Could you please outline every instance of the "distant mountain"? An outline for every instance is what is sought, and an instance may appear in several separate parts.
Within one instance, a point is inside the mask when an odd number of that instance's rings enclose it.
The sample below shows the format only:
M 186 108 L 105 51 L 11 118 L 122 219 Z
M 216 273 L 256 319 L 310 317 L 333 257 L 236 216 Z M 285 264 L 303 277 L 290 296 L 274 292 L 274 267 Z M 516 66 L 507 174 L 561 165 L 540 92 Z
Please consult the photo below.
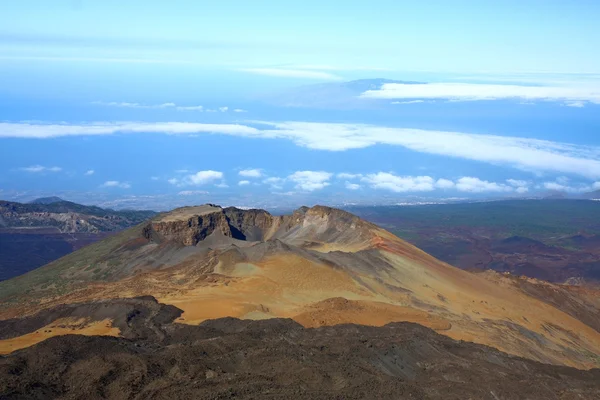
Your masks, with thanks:
M 28 204 L 5 201 L 0 201 L 0 228 L 54 228 L 63 233 L 79 233 L 83 232 L 94 233 L 115 231 L 129 227 L 147 219 L 157 214 L 153 211 L 116 211 L 95 206 L 83 205 L 63 200 L 57 197 L 49 197 L 35 200 Z
M 600 199 L 600 190 L 595 190 L 595 191 L 584 193 L 580 196 L 581 198 L 586 199 Z
M 0 201 L 0 280 L 7 279 L 22 274 L 46 264 L 123 229 L 128 228 L 154 216 L 156 213 L 152 211 L 116 211 L 69 202 L 56 197 L 36 199 L 27 204 L 5 201 Z
M 364 98 L 358 97 L 367 90 L 376 90 L 381 88 L 385 84 L 393 83 L 402 84 L 418 84 L 424 82 L 403 81 L 378 78 L 376 79 L 365 79 L 343 82 L 323 83 L 303 86 L 270 96 L 267 101 L 275 103 L 280 106 L 291 107 L 315 107 L 341 109 L 354 108 L 362 108 L 381 104 L 381 100 Z
M 545 199 L 565 199 L 569 198 L 569 194 L 566 192 L 558 190 L 550 190 L 544 192 L 540 194 L 540 198 Z
M 59 202 L 63 202 L 64 200 L 58 197 L 54 196 L 50 197 L 45 197 L 36 199 L 29 202 L 31 204 L 50 204 Z

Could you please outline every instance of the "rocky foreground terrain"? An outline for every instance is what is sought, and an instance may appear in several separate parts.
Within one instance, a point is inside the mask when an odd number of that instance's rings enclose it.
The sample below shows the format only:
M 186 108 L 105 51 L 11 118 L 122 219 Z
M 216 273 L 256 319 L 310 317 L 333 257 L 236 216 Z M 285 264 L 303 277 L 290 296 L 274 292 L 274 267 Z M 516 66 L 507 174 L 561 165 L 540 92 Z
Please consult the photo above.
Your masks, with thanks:
M 72 335 L 54 337 L 0 359 L 0 397 L 4 399 L 44 399 L 53 398 L 76 399 L 162 399 L 185 398 L 212 399 L 292 398 L 315 399 L 547 399 L 597 399 L 600 395 L 600 370 L 583 371 L 572 368 L 547 365 L 505 354 L 489 347 L 453 340 L 420 325 L 402 322 L 376 327 L 347 324 L 316 328 L 306 328 L 291 319 L 275 319 L 256 321 L 228 318 L 206 321 L 197 326 L 173 323 L 183 310 L 157 303 L 152 297 L 60 306 L 27 319 L 0 321 L 0 338 L 41 330 L 46 322 L 59 316 L 76 320 L 85 315 L 88 321 L 102 321 L 109 316 L 120 331 L 120 337 Z M 71 326 L 72 334 L 82 328 Z

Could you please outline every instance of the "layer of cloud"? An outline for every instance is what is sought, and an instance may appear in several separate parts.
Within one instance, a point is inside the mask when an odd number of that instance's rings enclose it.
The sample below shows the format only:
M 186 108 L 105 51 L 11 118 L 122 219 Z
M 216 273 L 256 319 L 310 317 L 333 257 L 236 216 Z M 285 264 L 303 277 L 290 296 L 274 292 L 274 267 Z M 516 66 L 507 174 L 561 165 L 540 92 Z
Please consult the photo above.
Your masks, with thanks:
M 450 180 L 442 178 L 437 180 L 435 185 L 437 188 L 444 189 L 451 189 L 455 188 L 456 184 L 451 180 Z
M 254 178 L 259 178 L 263 176 L 262 170 L 260 169 L 246 169 L 245 170 L 241 170 L 238 174 L 243 177 Z
M 329 181 L 333 174 L 328 172 L 322 171 L 297 171 L 286 178 L 295 183 L 296 189 L 306 191 L 313 191 L 317 190 L 322 189 L 330 185 Z
M 361 94 L 361 97 L 381 99 L 444 99 L 456 101 L 469 101 L 515 99 L 529 101 L 560 101 L 577 106 L 581 105 L 585 102 L 600 104 L 600 87 L 580 86 L 528 86 L 492 84 L 456 83 L 401 84 L 397 83 L 387 83 L 377 90 L 369 90 Z
M 362 177 L 364 175 L 360 174 L 344 173 L 338 173 L 337 176 L 337 178 L 342 179 L 357 179 Z
M 345 182 L 345 187 L 350 190 L 357 190 L 361 188 L 362 187 L 358 184 L 350 182 Z
M 372 188 L 377 189 L 383 189 L 398 193 L 419 192 L 426 192 L 433 191 L 437 189 L 446 190 L 453 190 L 470 193 L 492 193 L 507 192 L 525 193 L 528 189 L 527 184 L 520 186 L 513 186 L 509 184 L 488 181 L 475 177 L 462 177 L 456 180 L 445 179 L 445 178 L 436 179 L 430 176 L 400 176 L 387 172 L 377 172 L 379 173 L 366 175 L 360 180 Z M 509 180 L 517 183 L 521 181 Z
M 23 123 L 0 123 L 0 137 L 37 138 L 41 139 L 68 136 L 80 136 L 109 135 L 117 133 L 153 133 L 176 134 L 189 134 L 210 133 L 240 136 L 260 136 L 261 132 L 257 129 L 249 126 L 234 124 L 212 124 L 180 122 L 148 123 L 144 122 L 108 123 L 72 124 L 45 124 Z
M 239 187 L 240 186 L 243 186 L 250 185 L 250 181 L 246 180 L 242 180 L 238 182 Z
M 384 189 L 396 192 L 413 192 L 432 191 L 435 187 L 435 183 L 434 179 L 428 176 L 398 176 L 391 173 L 384 172 L 380 172 L 376 174 L 369 174 L 362 178 L 361 180 L 376 189 Z
M 96 172 L 93 170 L 87 170 L 84 174 L 84 175 L 89 176 L 93 175 Z
M 113 107 L 125 108 L 142 109 L 173 109 L 179 111 L 196 111 L 200 112 L 207 111 L 217 111 L 217 110 L 209 110 L 205 109 L 202 105 L 196 105 L 188 106 L 178 105 L 172 102 L 168 102 L 159 104 L 145 104 L 133 102 L 108 102 L 96 101 L 91 104 L 97 105 Z M 227 112 L 230 108 L 226 106 L 217 108 L 221 112 Z M 241 112 L 239 111 L 234 111 L 235 112 Z
M 221 171 L 207 170 L 203 170 L 195 173 L 186 175 L 182 177 L 172 178 L 168 179 L 167 182 L 173 185 L 180 186 L 197 186 L 209 184 L 219 180 L 223 179 L 224 175 Z
M 223 173 L 219 171 L 207 170 L 205 171 L 199 171 L 194 174 L 189 175 L 187 178 L 191 184 L 196 185 L 201 185 L 213 182 L 213 181 L 223 179 Z
M 269 185 L 273 189 L 281 190 L 282 186 L 285 181 L 285 179 L 284 178 L 276 177 L 270 177 L 263 180 L 263 183 Z
M 474 193 L 495 192 L 510 192 L 514 190 L 512 186 L 502 183 L 492 182 L 474 177 L 462 177 L 456 181 L 455 186 L 457 190 L 464 192 Z
M 394 101 L 390 103 L 392 104 L 414 104 L 423 103 L 426 101 L 422 100 L 411 100 L 407 101 Z
M 190 134 L 211 133 L 253 138 L 272 139 L 281 138 L 290 140 L 300 146 L 318 150 L 339 151 L 362 148 L 380 144 L 401 146 L 410 150 L 425 153 L 471 160 L 512 167 L 531 172 L 546 172 L 577 175 L 592 179 L 600 178 L 600 148 L 595 146 L 586 146 L 527 138 L 442 131 L 396 128 L 359 124 L 296 122 L 255 122 L 252 126 L 236 124 L 211 124 L 176 122 L 154 123 L 102 123 L 75 125 L 70 124 L 12 123 L 0 123 L 0 137 L 37 138 L 83 135 L 104 135 L 118 133 L 143 133 Z M 261 126 L 261 130 L 253 126 Z
M 583 101 L 570 101 L 568 102 L 567 102 L 563 105 L 570 107 L 581 108 L 585 107 L 585 104 L 587 104 Z
M 591 184 L 577 183 L 570 184 L 568 180 L 563 179 L 559 178 L 552 182 L 546 182 L 542 183 L 541 188 L 548 190 L 554 191 L 558 191 L 570 193 L 583 193 L 595 191 L 600 189 L 600 182 L 595 182 Z
M 57 166 L 49 167 L 44 166 L 40 165 L 32 165 L 34 166 L 24 167 L 20 169 L 23 171 L 34 173 L 51 172 L 58 172 L 62 171 L 62 168 Z
M 201 195 L 205 195 L 210 193 L 206 191 L 189 190 L 179 191 L 178 194 L 180 196 L 184 196 Z
M 111 188 L 113 187 L 125 189 L 131 188 L 131 186 L 129 183 L 117 181 L 115 180 L 110 180 L 105 182 L 100 186 L 107 188 Z
M 323 80 L 343 80 L 340 76 L 327 72 L 303 69 L 275 68 L 244 68 L 237 70 L 244 72 L 275 77 L 296 78 L 304 79 Z
M 525 187 L 529 185 L 530 184 L 526 181 L 522 180 L 511 179 L 507 179 L 506 182 L 510 185 L 514 187 Z

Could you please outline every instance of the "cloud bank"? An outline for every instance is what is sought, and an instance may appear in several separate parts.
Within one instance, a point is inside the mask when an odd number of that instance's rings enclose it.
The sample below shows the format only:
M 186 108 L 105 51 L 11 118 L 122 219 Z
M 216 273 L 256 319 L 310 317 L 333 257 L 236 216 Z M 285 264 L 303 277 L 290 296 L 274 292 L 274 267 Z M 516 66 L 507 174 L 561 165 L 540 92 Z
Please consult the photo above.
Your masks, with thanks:
M 240 170 L 238 174 L 243 177 L 255 178 L 259 178 L 263 175 L 261 170 L 259 169 L 247 169 L 245 170 Z
M 211 170 L 204 170 L 178 178 L 172 178 L 168 179 L 168 182 L 173 185 L 180 186 L 196 186 L 205 185 L 223 179 L 224 175 L 223 172 Z
M 532 86 L 489 84 L 459 83 L 444 83 L 410 84 L 389 83 L 376 90 L 369 90 L 362 93 L 360 97 L 379 99 L 444 99 L 456 101 L 472 101 L 514 99 L 526 101 L 562 101 L 578 108 L 586 102 L 600 104 L 600 87 L 580 86 Z
M 209 112 L 213 112 L 217 111 L 217 110 L 205 109 L 202 105 L 184 106 L 178 105 L 172 102 L 168 102 L 159 104 L 144 104 L 132 102 L 108 102 L 96 101 L 91 104 L 97 105 L 113 107 L 125 108 L 142 109 L 173 109 L 179 111 L 197 111 L 201 112 L 205 111 Z M 230 108 L 226 106 L 217 108 L 219 112 L 227 112 Z M 235 109 L 234 112 L 246 112 L 243 110 L 239 109 Z
M 115 180 L 109 180 L 111 181 L 107 181 L 102 184 L 101 187 L 109 188 L 114 187 L 118 188 L 127 189 L 131 188 L 131 186 L 129 183 L 117 181 Z
M 288 176 L 289 180 L 296 183 L 295 187 L 299 190 L 308 191 L 313 191 L 325 188 L 325 187 L 330 185 L 329 181 L 333 174 L 328 172 L 320 171 L 296 171 L 296 172 Z
M 57 166 L 49 167 L 38 165 L 32 165 L 34 166 L 24 167 L 20 169 L 23 171 L 34 173 L 51 172 L 58 172 L 62 171 L 62 168 Z
M 443 131 L 396 128 L 363 124 L 299 122 L 261 122 L 253 121 L 246 124 L 211 124 L 180 122 L 149 123 L 139 122 L 75 124 L 12 123 L 0 123 L 0 137 L 33 138 L 45 138 L 86 135 L 106 135 L 118 133 L 219 134 L 260 139 L 287 139 L 299 146 L 317 150 L 336 151 L 364 148 L 380 144 L 399 146 L 417 152 L 470 160 L 511 167 L 531 172 L 545 172 L 576 175 L 592 179 L 600 179 L 600 147 L 586 146 L 529 138 Z

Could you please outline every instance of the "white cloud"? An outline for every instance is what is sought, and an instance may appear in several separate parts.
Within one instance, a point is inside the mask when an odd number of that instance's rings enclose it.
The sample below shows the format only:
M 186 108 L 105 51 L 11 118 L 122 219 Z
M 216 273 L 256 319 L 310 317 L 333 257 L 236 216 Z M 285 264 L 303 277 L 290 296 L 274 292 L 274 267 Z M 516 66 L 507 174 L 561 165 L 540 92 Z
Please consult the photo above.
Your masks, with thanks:
M 455 183 L 451 180 L 440 178 L 442 179 L 438 179 L 435 184 L 436 187 L 442 189 L 451 189 L 455 187 Z
M 251 184 L 250 183 L 250 181 L 246 180 L 241 180 L 243 181 L 239 181 L 238 184 L 239 186 L 243 186 Z
M 350 190 L 357 190 L 361 188 L 362 187 L 358 184 L 353 183 L 349 182 L 345 182 L 345 187 Z
M 595 146 L 585 146 L 535 139 L 505 136 L 484 135 L 454 132 L 382 127 L 369 125 L 295 122 L 270 123 L 275 129 L 260 132 L 263 137 L 276 137 L 287 138 L 304 147 L 323 150 L 340 151 L 371 146 L 378 144 L 398 145 L 414 151 L 447 156 L 509 166 L 528 171 L 539 171 L 575 174 L 594 179 L 600 177 L 600 148 Z
M 455 189 L 462 192 L 478 193 L 491 192 L 511 192 L 515 190 L 513 186 L 495 182 L 492 182 L 474 177 L 463 177 L 455 181 L 443 178 L 436 180 L 429 176 L 398 176 L 391 173 L 383 172 L 378 172 L 380 173 L 367 175 L 361 180 L 376 189 L 384 189 L 399 193 L 408 192 L 421 192 L 432 191 L 436 189 Z M 528 187 L 518 187 L 517 192 L 522 193 L 528 192 Z
M 422 100 L 411 100 L 407 101 L 394 101 L 390 103 L 392 104 L 412 104 L 423 103 L 426 101 Z
M 246 113 L 247 111 L 243 109 L 237 108 L 233 110 L 233 112 L 238 113 Z
M 569 184 L 568 180 L 558 178 L 553 182 L 543 182 L 542 187 L 548 190 L 552 190 L 573 193 L 579 193 L 590 192 L 596 190 L 600 188 L 600 182 L 595 182 L 592 184 Z
M 204 107 L 200 105 L 196 105 L 198 106 L 175 106 L 176 110 L 181 111 L 196 111 L 200 112 L 204 111 Z
M 517 193 L 522 194 L 529 192 L 529 188 L 527 187 L 517 187 L 515 190 Z
M 296 171 L 296 172 L 288 176 L 288 179 L 296 183 L 296 188 L 302 190 L 307 191 L 311 191 L 318 190 L 330 185 L 329 180 L 333 174 L 328 172 L 320 171 Z
M 199 171 L 194 174 L 189 175 L 185 178 L 189 184 L 196 185 L 201 185 L 209 183 L 222 179 L 224 175 L 219 171 L 208 170 L 204 171 Z
M 397 83 L 387 83 L 377 90 L 369 90 L 363 93 L 360 97 L 384 99 L 446 99 L 456 101 L 473 101 L 486 100 L 515 99 L 531 101 L 555 101 L 578 102 L 588 102 L 600 104 L 600 87 L 580 86 L 528 86 L 492 84 L 455 83 L 401 84 Z
M 198 186 L 208 184 L 223 178 L 224 174 L 220 171 L 207 170 L 203 171 L 199 171 L 195 173 L 186 175 L 182 177 L 178 178 L 171 178 L 166 181 L 172 185 L 181 186 Z M 187 173 L 187 170 L 179 170 L 179 172 Z
M 583 101 L 569 101 L 564 103 L 564 105 L 570 107 L 581 108 L 585 107 L 585 102 Z
M 180 111 L 200 111 L 200 112 L 204 110 L 203 106 L 199 105 L 195 106 L 180 106 L 172 102 L 168 102 L 159 104 L 144 104 L 132 102 L 108 102 L 96 101 L 91 104 L 113 107 L 125 108 L 144 109 L 174 109 Z M 225 109 L 222 111 L 227 111 L 227 107 L 221 107 Z
M 114 180 L 104 182 L 101 186 L 104 187 L 116 187 L 120 188 L 127 189 L 131 187 L 131 185 L 127 183 Z
M 520 188 L 522 187 L 526 187 L 530 184 L 528 182 L 523 180 L 507 179 L 506 182 L 510 185 L 514 187 Z
M 570 181 L 570 178 L 563 176 L 561 176 L 556 178 L 556 182 L 557 182 L 563 185 L 567 185 Z
M 280 68 L 242 68 L 244 69 L 239 69 L 239 71 L 262 75 L 277 77 L 310 79 L 325 80 L 341 80 L 342 78 L 336 75 L 326 72 L 310 70 Z
M 263 182 L 268 184 L 279 183 L 283 182 L 284 180 L 284 178 L 276 177 L 268 177 L 270 178 L 266 178 Z
M 96 172 L 93 170 L 89 170 L 85 172 L 84 175 L 89 176 L 93 175 Z
M 360 174 L 344 173 L 338 173 L 337 176 L 338 178 L 343 179 L 355 179 L 360 178 L 364 175 Z
M 57 166 L 49 167 L 38 165 L 35 165 L 27 167 L 21 168 L 21 170 L 28 172 L 36 173 L 47 172 L 58 172 L 62 171 L 62 168 Z
M 462 177 L 456 181 L 456 189 L 463 192 L 477 193 L 490 192 L 509 192 L 514 190 L 512 186 L 507 185 L 480 179 L 475 177 Z
M 262 129 L 244 125 L 230 124 L 210 124 L 177 122 L 155 123 L 100 123 L 77 125 L 26 123 L 0 123 L 0 137 L 39 138 L 79 135 L 103 135 L 117 133 L 142 133 L 191 134 L 208 133 L 267 139 L 281 138 L 290 140 L 300 146 L 318 150 L 337 151 L 369 147 L 378 144 L 395 145 L 419 152 L 466 159 L 518 168 L 530 172 L 547 172 L 577 175 L 592 179 L 600 179 L 600 147 L 579 145 L 535 139 L 506 136 L 483 135 L 468 133 L 383 127 L 374 125 L 300 122 L 255 122 L 266 127 Z
M 393 174 L 384 172 L 380 172 L 376 174 L 369 174 L 362 178 L 361 180 L 365 182 L 375 189 L 386 189 L 395 192 L 411 192 L 430 191 L 434 190 L 434 179 L 428 176 L 397 176 Z
M 150 123 L 140 122 L 126 122 L 122 123 L 95 123 L 78 125 L 74 124 L 44 124 L 22 123 L 0 123 L 0 137 L 37 138 L 48 138 L 68 136 L 108 135 L 118 133 L 149 133 L 182 134 L 213 133 L 241 136 L 253 136 L 262 134 L 258 129 L 244 125 L 234 124 L 211 124 L 180 122 Z
M 210 192 L 204 191 L 186 190 L 178 192 L 178 195 L 183 196 L 202 195 L 208 194 Z
M 247 170 L 242 170 L 238 173 L 240 176 L 254 178 L 259 178 L 263 175 L 261 169 L 245 169 Z
M 98 101 L 91 104 L 123 108 L 127 108 L 150 109 L 156 109 L 175 108 L 176 104 L 171 102 L 153 105 L 147 105 L 138 103 L 126 102 L 102 102 Z
M 263 183 L 270 185 L 272 189 L 278 189 L 278 190 L 282 189 L 282 185 L 285 180 L 285 179 L 278 177 L 270 177 L 263 180 Z
M 228 185 L 224 182 L 221 182 L 216 184 L 213 186 L 220 188 L 227 188 L 230 186 Z
M 154 181 L 158 181 L 160 178 L 157 176 L 152 176 L 150 179 Z
M 565 191 L 569 191 L 569 187 L 566 186 L 556 182 L 545 182 L 543 185 L 544 188 L 550 190 Z
M 224 106 L 226 107 L 219 107 L 219 111 L 223 112 L 227 112 L 228 111 L 228 107 Z

